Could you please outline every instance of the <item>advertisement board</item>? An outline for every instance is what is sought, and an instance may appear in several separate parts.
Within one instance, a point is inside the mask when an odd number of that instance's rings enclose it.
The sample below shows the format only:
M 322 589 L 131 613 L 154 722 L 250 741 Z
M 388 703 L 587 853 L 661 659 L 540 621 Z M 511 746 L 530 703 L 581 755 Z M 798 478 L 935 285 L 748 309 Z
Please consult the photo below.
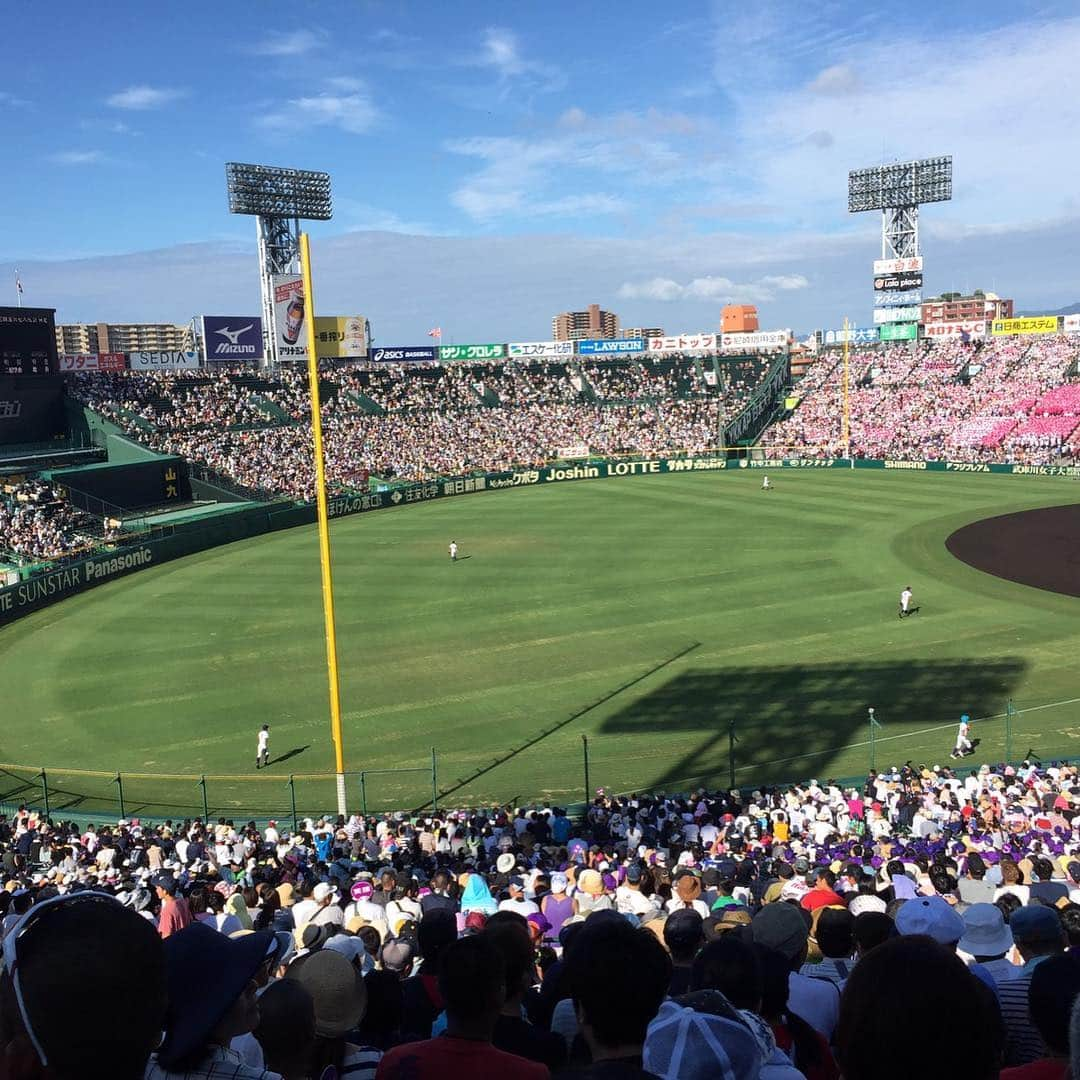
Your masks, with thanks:
M 1056 333 L 1058 329 L 1058 316 L 1034 316 L 992 320 L 992 336 L 1025 335 Z
M 875 325 L 894 322 L 918 322 L 921 314 L 921 307 L 917 305 L 904 307 L 882 308 L 875 309 L 873 313 Z
M 577 341 L 577 351 L 579 355 L 612 355 L 633 353 L 645 351 L 646 345 L 645 338 L 627 338 L 623 339 L 589 339 Z
M 415 347 L 403 346 L 391 346 L 373 349 L 371 353 L 371 360 L 380 363 L 409 362 L 432 362 L 437 359 L 436 348 L 432 346 L 419 346 Z
M 315 321 L 317 352 L 319 358 L 352 358 L 364 356 L 368 350 L 368 331 L 366 318 L 359 315 L 352 316 L 316 316 Z
M 58 370 L 62 372 L 81 371 L 118 371 L 127 369 L 127 359 L 124 353 L 105 353 L 103 354 L 61 354 L 58 358 Z
M 974 340 L 986 338 L 988 324 L 984 321 L 969 320 L 971 321 L 954 321 L 930 323 L 925 324 L 925 338 L 930 339 L 942 339 L 957 338 Z
M 1063 322 L 1063 329 L 1065 333 L 1074 334 L 1080 334 L 1080 314 L 1064 315 Z
M 574 341 L 563 341 L 525 342 L 513 342 L 508 344 L 508 356 L 513 357 L 565 357 L 572 356 L 574 352 Z
M 134 352 L 129 354 L 129 364 L 132 370 L 192 370 L 200 368 L 199 355 L 196 351 L 166 351 L 164 352 Z
M 506 355 L 506 346 L 502 344 L 471 344 L 467 345 L 447 345 L 438 347 L 438 356 L 441 361 L 487 360 L 500 358 Z
M 302 278 L 296 274 L 284 275 L 272 275 L 274 322 L 274 334 L 278 358 L 299 359 L 306 357 L 305 304 Z
M 850 327 L 846 329 L 832 329 L 824 331 L 822 335 L 822 344 L 827 346 L 843 344 L 846 339 L 849 344 L 869 344 L 876 343 L 879 339 L 878 329 L 871 327 L 860 328 L 855 327 Z
M 893 259 L 881 259 L 873 261 L 873 272 L 874 276 L 888 275 L 917 272 L 922 274 L 923 268 L 923 256 L 914 256 L 905 258 Z
M 880 326 L 880 341 L 906 341 L 918 339 L 918 325 L 914 323 L 891 323 Z
M 895 274 L 874 276 L 874 291 L 908 291 L 922 288 L 923 276 L 921 272 L 908 271 Z
M 917 304 L 921 305 L 922 299 L 921 291 L 911 291 L 907 292 L 895 291 L 882 291 L 874 293 L 874 301 L 875 307 L 894 307 L 909 306 Z
M 674 336 L 652 337 L 647 340 L 647 348 L 650 351 L 671 352 L 716 351 L 718 344 L 718 335 L 714 333 L 701 333 L 697 334 L 682 334 Z
M 733 333 L 725 333 L 721 335 L 721 350 L 727 352 L 740 352 L 782 348 L 787 345 L 791 335 L 789 330 L 766 331 Z
M 0 307 L 0 376 L 31 375 L 45 375 L 57 372 L 57 353 L 54 318 L 55 308 Z
M 261 316 L 220 316 L 202 315 L 201 320 L 205 355 L 208 362 L 229 361 L 260 361 L 264 355 L 264 346 Z

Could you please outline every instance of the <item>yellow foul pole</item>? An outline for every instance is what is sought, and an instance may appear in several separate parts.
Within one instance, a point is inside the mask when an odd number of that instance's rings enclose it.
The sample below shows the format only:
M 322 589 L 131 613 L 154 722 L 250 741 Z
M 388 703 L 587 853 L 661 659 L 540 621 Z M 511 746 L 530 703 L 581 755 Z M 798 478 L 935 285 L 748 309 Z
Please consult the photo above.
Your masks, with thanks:
M 845 456 L 850 458 L 850 421 L 849 398 L 849 320 L 845 318 L 843 326 L 843 367 L 842 390 L 842 440 Z
M 300 237 L 300 251 L 307 329 L 308 368 L 313 430 L 317 501 L 317 513 L 329 688 L 331 731 L 335 754 L 338 813 L 347 814 L 336 634 L 328 511 L 315 327 L 315 309 L 308 234 L 302 233 Z

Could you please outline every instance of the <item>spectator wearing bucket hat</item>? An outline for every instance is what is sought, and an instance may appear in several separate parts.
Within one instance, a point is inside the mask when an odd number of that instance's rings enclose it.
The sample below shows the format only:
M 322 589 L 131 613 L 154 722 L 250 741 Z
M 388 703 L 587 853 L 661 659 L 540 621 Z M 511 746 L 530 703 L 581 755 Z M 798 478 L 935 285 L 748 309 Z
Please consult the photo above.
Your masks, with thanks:
M 363 1046 L 349 1040 L 348 1035 L 357 1028 L 363 1018 L 367 1005 L 367 993 L 364 980 L 355 966 L 339 953 L 325 949 L 315 954 L 298 960 L 289 968 L 286 978 L 298 982 L 311 996 L 314 1007 L 316 1036 L 308 1076 L 321 1077 L 331 1068 L 340 1077 L 349 1077 L 355 1080 L 373 1080 L 381 1055 L 377 1049 Z
M 675 877 L 673 884 L 673 897 L 667 902 L 666 907 L 669 914 L 679 910 L 689 909 L 695 911 L 703 920 L 709 917 L 709 908 L 702 899 L 702 888 L 700 878 L 690 870 L 685 870 Z
M 147 1080 L 186 1074 L 207 1078 L 228 1077 L 238 1080 L 253 1080 L 269 1075 L 244 1064 L 239 1054 L 230 1048 L 231 1039 L 254 1030 L 259 1020 L 257 993 L 261 974 L 277 957 L 278 945 L 271 931 L 260 931 L 236 938 L 227 937 L 198 922 L 167 938 L 165 947 L 169 1000 L 164 1039 L 146 1071 Z
M 999 907 L 987 902 L 970 904 L 962 916 L 964 932 L 957 945 L 957 949 L 963 956 L 978 963 L 991 974 L 996 984 L 1010 981 L 1021 974 L 1021 968 L 1007 958 L 1014 945 L 1012 933 Z

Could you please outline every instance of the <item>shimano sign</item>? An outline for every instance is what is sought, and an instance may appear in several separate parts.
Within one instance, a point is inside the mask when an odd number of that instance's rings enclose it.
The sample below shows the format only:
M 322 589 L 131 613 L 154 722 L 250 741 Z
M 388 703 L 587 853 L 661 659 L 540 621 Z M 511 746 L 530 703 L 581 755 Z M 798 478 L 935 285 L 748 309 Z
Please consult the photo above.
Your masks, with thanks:
M 264 348 L 261 318 L 256 316 L 204 316 L 202 318 L 202 334 L 206 360 L 210 362 L 237 361 L 258 361 L 263 358 Z

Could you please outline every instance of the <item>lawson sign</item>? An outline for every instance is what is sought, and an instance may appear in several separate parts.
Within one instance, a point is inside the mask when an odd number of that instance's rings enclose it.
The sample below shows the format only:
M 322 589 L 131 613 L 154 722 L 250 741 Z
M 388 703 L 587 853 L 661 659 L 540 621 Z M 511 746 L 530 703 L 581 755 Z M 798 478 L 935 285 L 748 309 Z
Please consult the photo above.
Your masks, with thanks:
M 586 339 L 578 342 L 578 355 L 605 355 L 634 353 L 646 351 L 646 342 L 644 338 L 627 338 L 623 339 Z
M 227 361 L 261 361 L 264 355 L 264 347 L 261 316 L 218 316 L 204 315 L 201 320 L 205 354 L 208 362 Z

